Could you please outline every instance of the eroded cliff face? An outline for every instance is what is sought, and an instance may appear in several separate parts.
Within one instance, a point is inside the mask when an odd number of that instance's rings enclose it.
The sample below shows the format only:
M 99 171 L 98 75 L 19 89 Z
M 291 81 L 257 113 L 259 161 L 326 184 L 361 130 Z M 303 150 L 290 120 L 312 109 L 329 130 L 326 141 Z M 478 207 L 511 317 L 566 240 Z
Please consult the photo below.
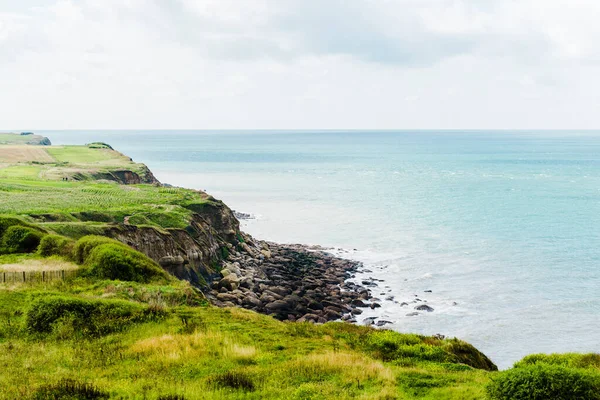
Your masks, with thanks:
M 178 278 L 186 280 L 199 287 L 206 287 L 216 279 L 220 279 L 220 271 L 223 260 L 227 258 L 229 253 L 238 249 L 243 250 L 247 236 L 239 230 L 239 222 L 228 207 L 223 202 L 216 201 L 210 203 L 190 206 L 194 212 L 190 225 L 185 229 L 160 229 L 152 227 L 140 227 L 126 224 L 112 227 L 107 230 L 106 235 L 114 238 L 142 252 L 157 262 L 167 271 Z
M 121 184 L 125 184 L 129 185 L 134 184 L 161 184 L 144 164 L 140 172 L 140 173 L 125 169 L 121 169 L 104 172 L 97 172 L 93 174 L 94 179 L 101 180 L 108 180 L 117 182 Z

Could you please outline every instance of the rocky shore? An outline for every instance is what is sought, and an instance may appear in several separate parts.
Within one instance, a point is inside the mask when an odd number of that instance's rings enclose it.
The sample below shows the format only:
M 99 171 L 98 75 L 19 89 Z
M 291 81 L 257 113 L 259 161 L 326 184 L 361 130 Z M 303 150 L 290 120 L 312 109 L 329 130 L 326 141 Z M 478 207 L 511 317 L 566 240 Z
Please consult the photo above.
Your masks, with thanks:
M 341 319 L 350 322 L 356 322 L 355 316 L 362 314 L 361 308 L 369 307 L 374 308 L 380 305 L 369 301 L 372 297 L 369 289 L 348 281 L 362 265 L 358 262 L 335 257 L 319 246 L 285 245 L 267 242 L 252 242 L 243 246 L 242 251 L 232 250 L 220 273 L 221 279 L 214 280 L 207 296 L 216 306 L 238 306 L 273 316 L 279 320 L 304 321 L 319 323 Z

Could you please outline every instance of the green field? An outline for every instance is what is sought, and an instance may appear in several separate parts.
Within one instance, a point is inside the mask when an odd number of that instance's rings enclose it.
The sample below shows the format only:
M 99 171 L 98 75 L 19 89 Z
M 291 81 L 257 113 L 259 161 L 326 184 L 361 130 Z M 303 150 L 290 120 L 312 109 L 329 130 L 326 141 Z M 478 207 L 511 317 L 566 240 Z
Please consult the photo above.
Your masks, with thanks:
M 22 136 L 18 134 L 8 133 L 0 133 L 0 144 L 24 144 L 31 140 L 31 136 Z
M 55 159 L 59 162 L 63 162 L 75 164 L 92 164 L 101 163 L 113 165 L 125 165 L 130 164 L 130 159 L 115 151 L 107 149 L 95 149 L 82 146 L 52 146 L 47 148 L 47 152 Z

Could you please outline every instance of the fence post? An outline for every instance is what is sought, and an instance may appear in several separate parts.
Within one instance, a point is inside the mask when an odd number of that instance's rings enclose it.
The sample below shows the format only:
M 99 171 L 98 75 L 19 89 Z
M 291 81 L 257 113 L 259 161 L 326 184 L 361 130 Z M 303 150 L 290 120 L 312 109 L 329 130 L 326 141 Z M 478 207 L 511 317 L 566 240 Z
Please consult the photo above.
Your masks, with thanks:
M 25 284 L 26 280 L 26 273 L 27 272 L 23 271 L 23 281 Z

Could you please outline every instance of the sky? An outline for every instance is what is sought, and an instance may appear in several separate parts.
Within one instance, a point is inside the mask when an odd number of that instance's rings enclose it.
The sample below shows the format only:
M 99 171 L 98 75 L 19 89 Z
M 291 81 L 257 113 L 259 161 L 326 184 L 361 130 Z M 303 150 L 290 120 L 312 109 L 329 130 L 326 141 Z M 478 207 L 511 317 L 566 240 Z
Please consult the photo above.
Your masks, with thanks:
M 600 1 L 593 0 L 0 0 L 0 129 L 458 129 L 600 129 Z

